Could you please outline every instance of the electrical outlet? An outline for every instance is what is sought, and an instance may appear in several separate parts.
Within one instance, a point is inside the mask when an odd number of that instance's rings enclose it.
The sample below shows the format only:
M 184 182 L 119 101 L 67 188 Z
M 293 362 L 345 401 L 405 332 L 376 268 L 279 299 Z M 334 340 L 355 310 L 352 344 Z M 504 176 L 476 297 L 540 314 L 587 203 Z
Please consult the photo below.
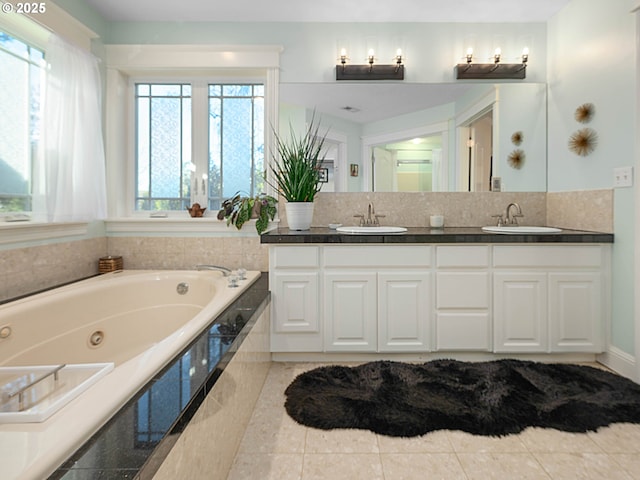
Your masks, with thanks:
M 613 186 L 614 188 L 629 187 L 633 187 L 633 167 L 622 167 L 614 168 L 614 177 Z

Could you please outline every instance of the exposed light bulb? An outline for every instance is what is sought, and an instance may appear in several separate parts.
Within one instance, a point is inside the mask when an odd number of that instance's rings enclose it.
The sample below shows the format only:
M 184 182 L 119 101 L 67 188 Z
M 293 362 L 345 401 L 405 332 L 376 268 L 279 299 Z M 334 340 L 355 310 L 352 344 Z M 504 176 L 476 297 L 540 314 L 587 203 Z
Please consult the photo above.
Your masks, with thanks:
M 375 58 L 373 49 L 369 49 L 368 54 L 368 63 L 372 66 L 374 62 Z
M 494 61 L 495 63 L 499 63 L 501 58 L 501 50 L 500 48 L 496 48 L 494 54 Z
M 402 62 L 403 57 L 402 56 L 402 49 L 400 48 L 398 48 L 396 52 L 396 54 L 395 59 L 397 64 L 400 65 Z

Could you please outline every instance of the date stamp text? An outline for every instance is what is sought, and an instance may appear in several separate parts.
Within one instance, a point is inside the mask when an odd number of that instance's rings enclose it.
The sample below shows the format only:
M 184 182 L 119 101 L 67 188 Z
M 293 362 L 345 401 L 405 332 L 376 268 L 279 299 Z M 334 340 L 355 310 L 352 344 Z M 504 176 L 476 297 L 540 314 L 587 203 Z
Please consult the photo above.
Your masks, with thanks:
M 0 8 L 3 13 L 10 13 L 14 12 L 20 14 L 41 14 L 46 13 L 47 7 L 46 2 L 17 2 L 15 3 L 3 3 Z

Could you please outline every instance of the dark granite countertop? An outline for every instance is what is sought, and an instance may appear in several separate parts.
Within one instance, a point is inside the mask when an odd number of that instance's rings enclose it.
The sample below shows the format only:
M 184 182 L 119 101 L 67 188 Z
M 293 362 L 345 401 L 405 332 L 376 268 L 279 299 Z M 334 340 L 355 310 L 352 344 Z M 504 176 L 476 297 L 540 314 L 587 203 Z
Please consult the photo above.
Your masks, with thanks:
M 326 227 L 315 227 L 305 231 L 294 231 L 284 228 L 276 229 L 261 235 L 261 244 L 357 244 L 450 243 L 614 243 L 614 234 L 606 233 L 565 229 L 558 233 L 544 234 L 502 234 L 486 232 L 479 227 L 447 227 L 443 229 L 421 228 L 408 228 L 407 232 L 397 234 L 349 234 L 341 233 Z

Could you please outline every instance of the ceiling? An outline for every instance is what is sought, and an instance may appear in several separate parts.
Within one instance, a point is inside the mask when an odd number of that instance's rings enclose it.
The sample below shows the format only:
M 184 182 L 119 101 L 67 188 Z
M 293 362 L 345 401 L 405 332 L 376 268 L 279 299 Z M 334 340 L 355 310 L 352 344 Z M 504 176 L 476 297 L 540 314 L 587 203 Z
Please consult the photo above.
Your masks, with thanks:
M 181 0 L 85 0 L 108 21 L 163 21 L 262 22 L 480 22 L 545 22 L 570 1 L 568 0 L 394 0 L 392 4 L 374 0 Z

